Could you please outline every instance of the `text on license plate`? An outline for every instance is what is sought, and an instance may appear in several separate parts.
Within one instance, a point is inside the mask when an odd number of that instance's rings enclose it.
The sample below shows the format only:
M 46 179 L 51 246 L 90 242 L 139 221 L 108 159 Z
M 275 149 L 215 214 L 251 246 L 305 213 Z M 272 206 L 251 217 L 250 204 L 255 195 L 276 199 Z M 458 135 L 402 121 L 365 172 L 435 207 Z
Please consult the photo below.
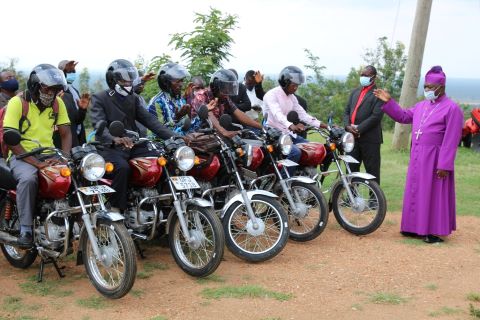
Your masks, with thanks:
M 190 176 L 173 176 L 172 175 L 171 180 L 177 190 L 196 189 L 200 188 L 200 187 L 194 177 Z
M 100 194 L 107 193 L 112 193 L 116 191 L 112 188 L 108 186 L 104 185 L 98 185 L 96 186 L 82 187 L 78 189 L 81 192 L 86 195 Z

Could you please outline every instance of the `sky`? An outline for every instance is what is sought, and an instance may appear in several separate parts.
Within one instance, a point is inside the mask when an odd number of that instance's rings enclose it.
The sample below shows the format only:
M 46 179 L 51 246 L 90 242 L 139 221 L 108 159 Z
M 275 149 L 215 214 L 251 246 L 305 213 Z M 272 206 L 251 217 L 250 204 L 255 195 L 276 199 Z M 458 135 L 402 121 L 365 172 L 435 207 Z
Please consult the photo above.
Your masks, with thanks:
M 2 16 L 0 20 L 4 30 L 0 54 L 0 62 L 6 63 L 10 58 L 18 58 L 18 69 L 29 71 L 37 64 L 46 63 L 57 65 L 60 60 L 66 59 L 79 61 L 77 70 L 87 67 L 91 70 L 104 71 L 112 60 L 123 58 L 133 62 L 140 54 L 147 60 L 164 53 L 170 54 L 175 61 L 181 62 L 179 55 L 168 43 L 172 33 L 193 31 L 194 12 L 208 13 L 211 6 L 225 13 L 238 15 L 238 28 L 231 33 L 235 41 L 230 52 L 233 56 L 223 67 L 237 69 L 240 74 L 250 69 L 260 70 L 267 74 L 278 74 L 282 68 L 288 65 L 304 66 L 308 62 L 304 51 L 305 47 L 320 58 L 319 63 L 326 67 L 325 75 L 346 75 L 351 68 L 365 65 L 363 58 L 365 51 L 376 47 L 377 39 L 385 35 L 392 44 L 399 41 L 405 44 L 407 54 L 416 8 L 416 0 L 244 0 L 237 1 L 193 0 L 158 1 L 146 0 L 56 0 L 34 1 L 19 0 L 15 1 L 3 1 L 1 7 Z M 433 0 L 429 27 L 422 68 L 422 75 L 433 65 L 441 65 L 449 78 L 480 78 L 480 43 L 479 38 L 480 0 Z

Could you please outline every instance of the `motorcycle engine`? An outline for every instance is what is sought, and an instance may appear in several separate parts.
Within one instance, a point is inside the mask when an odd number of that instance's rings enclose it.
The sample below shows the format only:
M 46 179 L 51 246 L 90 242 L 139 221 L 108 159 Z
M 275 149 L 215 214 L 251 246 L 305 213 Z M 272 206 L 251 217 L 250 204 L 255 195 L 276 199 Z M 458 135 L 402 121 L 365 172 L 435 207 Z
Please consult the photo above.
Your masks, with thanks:
M 318 174 L 317 169 L 316 167 L 310 166 L 308 167 L 303 167 L 299 173 L 299 175 L 304 176 L 306 176 L 312 178 L 316 175 Z
M 140 210 L 139 218 L 137 221 L 137 215 L 136 208 L 129 208 L 126 213 L 128 226 L 130 228 L 137 232 L 143 232 L 148 229 L 152 225 L 145 225 L 145 223 L 152 222 L 155 216 L 153 209 L 151 210 Z
M 36 236 L 42 246 L 49 249 L 56 250 L 63 245 L 64 238 L 66 234 L 66 229 L 63 218 L 53 217 L 47 225 L 48 233 L 49 237 L 51 241 L 47 240 L 45 232 L 45 222 L 39 225 L 35 230 Z

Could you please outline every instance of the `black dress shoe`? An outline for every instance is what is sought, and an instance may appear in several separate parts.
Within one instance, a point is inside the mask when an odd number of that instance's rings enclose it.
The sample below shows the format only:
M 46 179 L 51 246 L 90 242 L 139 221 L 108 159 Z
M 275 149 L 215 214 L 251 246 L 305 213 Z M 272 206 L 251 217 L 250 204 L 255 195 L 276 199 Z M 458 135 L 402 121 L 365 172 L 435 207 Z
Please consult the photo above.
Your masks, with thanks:
M 440 243 L 444 241 L 444 240 L 439 237 L 432 235 L 428 235 L 424 238 L 424 242 L 429 243 Z
M 400 232 L 403 236 L 408 237 L 419 237 L 419 235 L 415 233 L 411 232 L 402 231 Z
M 31 248 L 33 245 L 33 240 L 32 233 L 30 232 L 23 232 L 25 233 L 21 233 L 17 241 L 19 247 L 24 248 Z

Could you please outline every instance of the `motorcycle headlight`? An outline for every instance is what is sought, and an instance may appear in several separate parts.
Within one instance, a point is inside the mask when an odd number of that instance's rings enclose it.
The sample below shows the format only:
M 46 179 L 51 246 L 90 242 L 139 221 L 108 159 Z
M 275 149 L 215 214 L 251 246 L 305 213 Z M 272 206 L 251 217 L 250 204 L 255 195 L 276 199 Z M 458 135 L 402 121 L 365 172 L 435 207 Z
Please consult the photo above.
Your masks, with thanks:
M 279 139 L 278 145 L 283 155 L 288 155 L 291 151 L 293 143 L 291 138 L 290 135 L 286 134 L 282 134 Z
M 246 154 L 246 158 L 247 162 L 246 165 L 248 168 L 251 164 L 253 159 L 253 149 L 252 145 L 248 144 L 247 143 L 244 147 Z
M 344 151 L 347 153 L 351 152 L 354 148 L 355 144 L 355 140 L 353 134 L 349 132 L 345 132 L 342 136 L 341 139 L 341 143 Z
M 92 182 L 97 181 L 102 178 L 105 173 L 105 161 L 103 157 L 98 154 L 94 153 L 88 153 L 81 161 L 80 166 L 80 170 L 84 178 Z
M 195 159 L 195 154 L 193 150 L 189 147 L 185 146 L 182 146 L 176 150 L 174 155 L 174 159 L 177 164 L 178 168 L 183 171 L 187 171 L 191 169 L 194 165 Z

